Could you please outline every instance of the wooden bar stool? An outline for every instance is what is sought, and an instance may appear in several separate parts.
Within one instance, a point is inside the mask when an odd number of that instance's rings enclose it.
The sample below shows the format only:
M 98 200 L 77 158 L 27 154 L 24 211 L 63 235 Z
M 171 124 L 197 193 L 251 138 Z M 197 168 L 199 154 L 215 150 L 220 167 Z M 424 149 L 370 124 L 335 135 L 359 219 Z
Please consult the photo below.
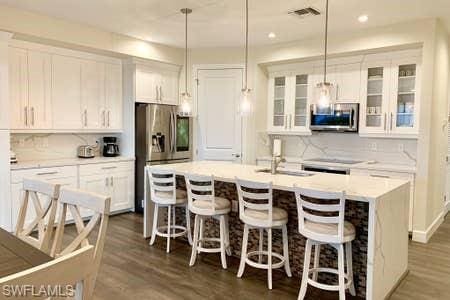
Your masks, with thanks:
M 240 264 L 237 276 L 242 277 L 246 264 L 256 268 L 267 269 L 268 273 L 268 287 L 272 290 L 272 269 L 277 268 L 284 267 L 288 277 L 292 277 L 289 261 L 288 242 L 287 229 L 288 215 L 286 211 L 280 208 L 273 207 L 272 183 L 262 183 L 243 180 L 236 178 L 236 182 L 239 198 L 239 215 L 242 222 L 244 222 L 244 231 Z M 282 229 L 283 251 L 283 255 L 272 252 L 272 229 Z M 259 251 L 247 252 L 248 237 L 249 229 L 259 229 Z M 265 229 L 268 235 L 268 247 L 267 251 L 263 251 L 263 235 Z M 262 263 L 262 256 L 267 256 L 267 264 Z M 258 255 L 258 263 L 251 258 Z M 273 263 L 273 257 L 277 258 L 279 262 Z
M 229 200 L 224 198 L 215 196 L 214 187 L 214 176 L 202 176 L 190 174 L 185 176 L 186 184 L 188 195 L 188 202 L 189 210 L 195 214 L 194 235 L 190 262 L 190 266 L 194 265 L 196 260 L 197 254 L 202 252 L 211 253 L 221 253 L 222 268 L 227 269 L 226 254 L 231 255 L 229 238 L 228 219 L 228 214 L 231 209 L 231 204 Z M 207 218 L 213 218 L 219 220 L 220 231 L 219 238 L 204 237 L 204 220 Z M 220 247 L 214 248 L 204 246 L 204 242 L 216 242 L 220 243 Z
M 339 291 L 339 300 L 345 299 L 345 292 L 348 288 L 352 296 L 356 295 L 353 279 L 352 258 L 352 242 L 355 238 L 355 227 L 344 219 L 345 211 L 345 192 L 328 192 L 306 189 L 301 188 L 294 186 L 297 202 L 299 226 L 299 231 L 303 236 L 307 238 L 305 251 L 304 266 L 300 291 L 298 298 L 300 300 L 304 299 L 308 284 L 320 289 L 331 291 Z M 338 251 L 338 269 L 326 268 L 319 267 L 320 255 L 320 247 L 325 244 L 329 244 Z M 339 285 L 332 285 L 320 283 L 316 280 L 320 272 L 330 273 L 338 275 L 339 281 Z M 310 270 L 310 261 L 312 246 L 315 246 L 314 267 Z M 344 244 L 347 267 L 347 272 L 345 272 Z
M 154 211 L 153 224 L 151 239 L 149 244 L 153 245 L 157 236 L 166 237 L 167 241 L 166 252 L 170 253 L 170 239 L 173 238 L 186 235 L 190 244 L 192 244 L 191 236 L 189 211 L 187 207 L 187 195 L 185 191 L 176 189 L 176 176 L 174 172 L 169 170 L 152 167 L 146 167 L 147 178 L 150 184 L 150 196 L 155 205 Z M 176 225 L 175 207 L 185 207 L 186 215 L 186 227 L 180 225 Z M 159 226 L 158 228 L 158 216 L 160 207 L 167 207 L 168 216 L 167 225 Z

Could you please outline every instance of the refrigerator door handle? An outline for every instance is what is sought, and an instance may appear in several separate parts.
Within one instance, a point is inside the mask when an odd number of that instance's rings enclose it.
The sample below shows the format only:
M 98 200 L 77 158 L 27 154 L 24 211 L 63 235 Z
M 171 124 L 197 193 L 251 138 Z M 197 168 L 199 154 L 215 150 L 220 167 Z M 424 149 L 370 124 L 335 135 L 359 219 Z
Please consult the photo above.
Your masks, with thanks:
M 172 111 L 171 110 L 170 117 L 170 152 L 173 153 L 175 149 L 175 113 Z

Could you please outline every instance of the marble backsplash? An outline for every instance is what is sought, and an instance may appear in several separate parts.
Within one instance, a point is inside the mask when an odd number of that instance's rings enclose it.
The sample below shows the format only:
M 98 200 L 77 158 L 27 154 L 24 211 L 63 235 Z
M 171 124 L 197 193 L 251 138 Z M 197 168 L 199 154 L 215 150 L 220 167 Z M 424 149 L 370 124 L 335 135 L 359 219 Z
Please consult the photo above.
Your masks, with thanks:
M 21 161 L 46 160 L 72 158 L 77 157 L 77 147 L 81 145 L 95 145 L 98 140 L 99 146 L 96 152 L 96 156 L 99 156 L 102 148 L 102 140 L 103 136 L 115 136 L 119 138 L 119 144 L 120 142 L 120 135 L 110 134 L 69 134 L 11 134 L 11 150 L 15 152 L 18 160 Z
M 372 160 L 382 163 L 387 163 L 407 165 L 415 165 L 417 154 L 417 140 L 410 139 L 364 138 L 356 134 L 348 133 L 324 133 L 315 133 L 311 136 L 274 136 L 270 137 L 265 133 L 259 133 L 256 157 L 270 156 L 272 151 L 272 138 L 280 138 L 282 141 L 282 155 L 286 157 L 309 159 L 321 157 L 342 158 L 367 161 Z

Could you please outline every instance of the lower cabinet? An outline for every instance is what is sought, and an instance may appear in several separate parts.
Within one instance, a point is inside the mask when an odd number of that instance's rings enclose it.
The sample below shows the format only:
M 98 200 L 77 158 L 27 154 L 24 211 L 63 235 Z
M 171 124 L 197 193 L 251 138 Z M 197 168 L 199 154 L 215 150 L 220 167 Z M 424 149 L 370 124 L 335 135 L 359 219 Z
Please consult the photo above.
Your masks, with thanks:
M 409 222 L 408 226 L 411 233 L 413 229 L 413 223 L 414 201 L 415 175 L 416 174 L 410 173 L 406 173 L 386 171 L 371 170 L 363 169 L 351 169 L 350 175 L 358 175 L 375 177 L 382 178 L 389 178 L 406 180 L 410 181 L 410 192 L 409 215 Z
M 111 197 L 111 213 L 116 213 L 132 209 L 134 205 L 134 162 L 125 161 L 127 162 L 103 163 L 86 165 L 43 168 L 39 168 L 23 170 L 11 170 L 11 192 L 9 213 L 1 212 L 5 221 L 3 227 L 7 230 L 12 231 L 15 229 L 19 211 L 24 196 L 23 189 L 23 182 L 24 178 L 36 178 L 60 184 L 64 187 L 76 188 L 101 194 L 106 195 Z M 29 207 L 26 218 L 26 223 L 31 222 L 35 216 L 35 211 L 32 202 L 29 202 Z M 90 210 L 81 209 L 80 213 L 82 217 L 87 217 L 93 214 Z M 66 221 L 70 221 L 73 219 L 70 213 L 67 213 Z M 60 207 L 58 207 L 57 216 L 57 221 L 60 214 Z M 48 200 L 42 198 L 43 202 Z

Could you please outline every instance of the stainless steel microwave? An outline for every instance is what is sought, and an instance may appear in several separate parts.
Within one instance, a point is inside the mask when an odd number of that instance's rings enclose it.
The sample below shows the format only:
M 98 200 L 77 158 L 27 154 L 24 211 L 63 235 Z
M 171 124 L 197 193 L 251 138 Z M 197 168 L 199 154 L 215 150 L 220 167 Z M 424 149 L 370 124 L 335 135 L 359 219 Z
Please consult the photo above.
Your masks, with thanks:
M 311 105 L 310 129 L 314 131 L 327 131 L 350 132 L 358 132 L 359 114 L 359 103 L 336 103 L 326 107 L 320 107 L 316 105 Z

